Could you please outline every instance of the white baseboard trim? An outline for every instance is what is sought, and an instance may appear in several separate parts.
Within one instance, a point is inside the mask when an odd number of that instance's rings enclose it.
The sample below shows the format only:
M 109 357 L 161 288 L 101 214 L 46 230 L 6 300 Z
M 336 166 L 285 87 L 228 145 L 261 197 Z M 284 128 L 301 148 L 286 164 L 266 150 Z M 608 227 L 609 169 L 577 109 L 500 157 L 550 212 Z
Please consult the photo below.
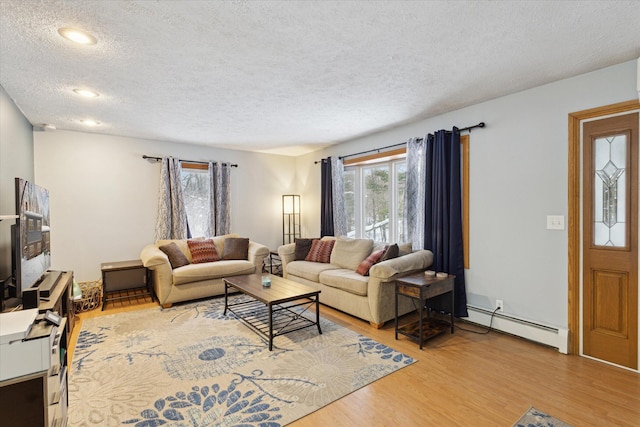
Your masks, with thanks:
M 499 312 L 494 315 L 492 328 L 497 330 L 556 348 L 563 354 L 568 354 L 568 329 L 546 325 Z M 467 305 L 469 316 L 463 320 L 489 327 L 492 311 L 481 307 Z

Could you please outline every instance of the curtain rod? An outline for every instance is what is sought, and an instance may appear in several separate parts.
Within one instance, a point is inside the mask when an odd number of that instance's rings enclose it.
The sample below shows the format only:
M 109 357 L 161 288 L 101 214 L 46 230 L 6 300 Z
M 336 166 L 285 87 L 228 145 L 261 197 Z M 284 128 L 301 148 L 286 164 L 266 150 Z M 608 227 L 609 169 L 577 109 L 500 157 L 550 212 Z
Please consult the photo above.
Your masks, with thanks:
M 405 145 L 406 145 L 406 141 L 402 143 L 396 144 L 383 147 L 375 149 L 368 150 L 343 156 L 339 156 L 339 159 L 343 159 L 349 157 L 365 154 L 373 152 L 380 152 L 380 151 Z M 484 122 L 480 122 L 479 124 L 459 129 L 458 130 L 459 133 L 465 131 L 471 132 L 472 129 L 477 128 L 483 128 L 486 126 Z M 314 165 L 322 162 L 322 159 L 318 161 L 314 161 Z M 416 139 L 419 141 L 423 140 L 423 138 Z M 446 131 L 449 132 L 451 131 Z
M 158 157 L 143 155 L 142 158 L 145 159 L 149 159 L 154 160 L 158 162 L 162 160 L 162 158 Z M 208 162 L 200 161 L 184 160 L 180 159 L 181 162 L 191 163 L 202 164 L 208 164 Z M 225 163 L 220 162 L 223 164 L 227 164 L 231 167 L 237 167 L 239 166 L 237 164 Z

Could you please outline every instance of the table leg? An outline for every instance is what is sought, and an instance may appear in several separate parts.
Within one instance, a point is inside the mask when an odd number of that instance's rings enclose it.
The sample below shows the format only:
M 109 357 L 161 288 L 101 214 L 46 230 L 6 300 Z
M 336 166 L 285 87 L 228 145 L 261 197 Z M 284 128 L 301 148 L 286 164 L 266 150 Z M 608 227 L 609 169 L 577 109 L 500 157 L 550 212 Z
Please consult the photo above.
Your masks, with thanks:
M 223 315 L 227 315 L 226 314 L 228 307 L 228 284 L 225 280 L 224 282 L 225 286 L 225 295 L 224 293 L 225 301 L 225 306 L 224 310 Z
M 451 294 L 451 312 L 450 316 L 451 328 L 451 332 L 453 335 L 454 331 L 454 309 L 455 305 L 454 304 L 455 298 L 455 294 L 454 289 L 452 289 Z
M 315 299 L 316 311 L 316 323 L 319 334 L 322 334 L 320 323 L 319 303 L 319 295 L 316 295 Z
M 268 312 L 269 332 L 269 351 L 272 351 L 273 345 L 273 333 L 272 312 L 272 308 L 273 308 L 271 304 L 269 304 L 268 307 Z
M 420 297 L 419 304 L 419 347 L 421 351 L 423 348 L 423 311 L 425 303 L 425 301 L 421 298 Z
M 107 299 L 106 291 L 105 286 L 105 274 L 103 271 L 102 276 L 102 306 L 101 311 L 104 311 L 106 305 Z

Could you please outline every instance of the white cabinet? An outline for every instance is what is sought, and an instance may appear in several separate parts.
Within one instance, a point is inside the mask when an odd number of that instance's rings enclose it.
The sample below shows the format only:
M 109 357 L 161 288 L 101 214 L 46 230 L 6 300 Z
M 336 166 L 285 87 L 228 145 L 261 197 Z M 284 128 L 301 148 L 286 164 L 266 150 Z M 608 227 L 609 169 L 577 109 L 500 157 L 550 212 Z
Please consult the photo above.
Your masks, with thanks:
M 67 355 L 66 318 L 62 318 L 62 323 L 56 327 L 43 320 L 37 309 L 0 314 L 0 412 L 3 425 L 38 426 L 57 427 L 66 425 L 68 396 L 67 379 Z

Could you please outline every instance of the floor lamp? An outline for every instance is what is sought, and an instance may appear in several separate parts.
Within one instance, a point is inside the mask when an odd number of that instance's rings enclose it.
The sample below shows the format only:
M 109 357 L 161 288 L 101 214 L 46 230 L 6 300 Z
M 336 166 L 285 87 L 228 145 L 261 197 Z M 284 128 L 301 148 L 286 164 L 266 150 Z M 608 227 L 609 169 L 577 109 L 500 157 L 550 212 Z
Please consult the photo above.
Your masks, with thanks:
M 294 243 L 296 238 L 301 237 L 300 205 L 300 195 L 283 195 L 282 198 L 283 226 L 283 244 Z

